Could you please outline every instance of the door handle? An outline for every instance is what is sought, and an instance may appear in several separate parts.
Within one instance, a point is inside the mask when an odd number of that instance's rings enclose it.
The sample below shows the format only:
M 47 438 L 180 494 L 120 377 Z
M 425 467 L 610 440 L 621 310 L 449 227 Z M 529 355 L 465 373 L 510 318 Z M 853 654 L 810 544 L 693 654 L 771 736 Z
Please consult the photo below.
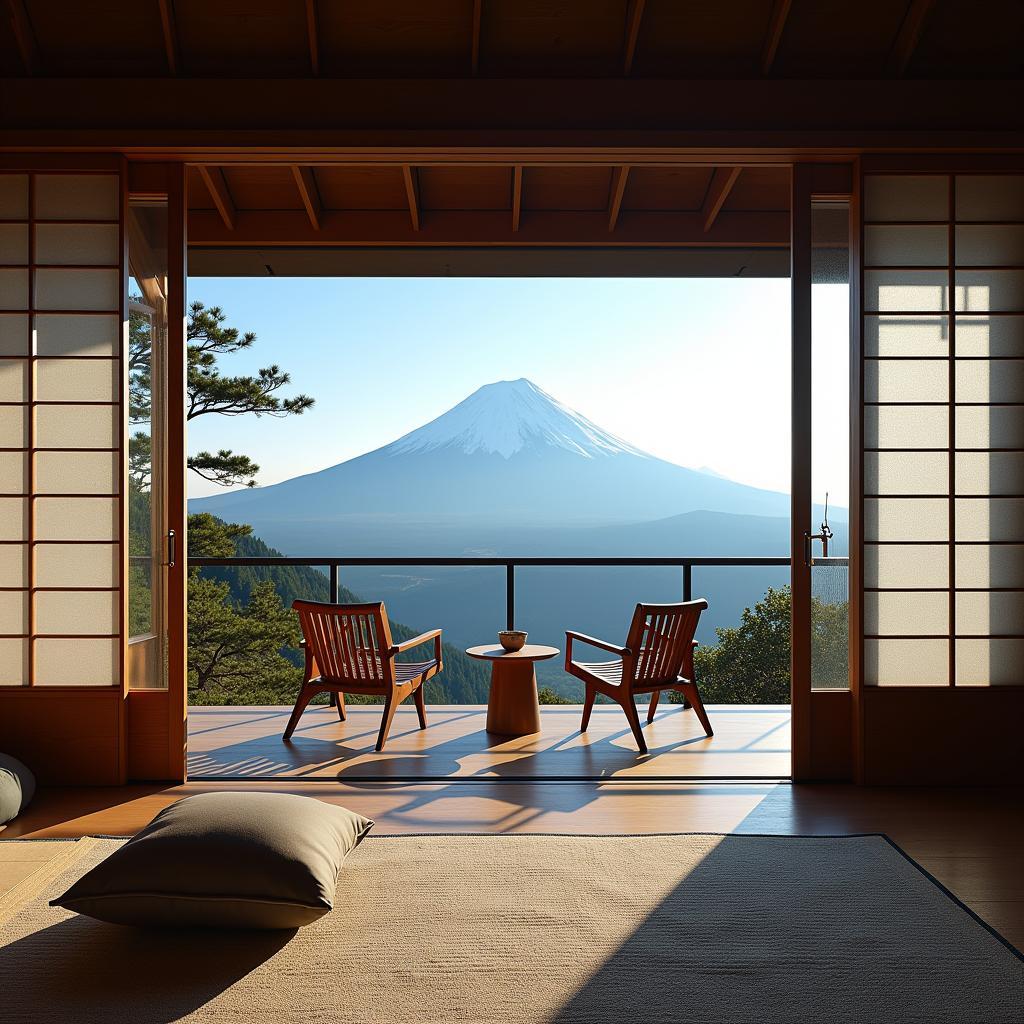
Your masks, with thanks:
M 804 532 L 804 556 L 805 564 L 809 567 L 814 566 L 814 560 L 812 550 L 813 541 L 817 540 L 822 542 L 823 550 L 823 557 L 828 557 L 828 544 L 833 535 L 831 530 L 826 527 L 821 533 L 813 534 L 809 532 Z
M 166 564 L 169 569 L 175 567 L 176 561 L 176 532 L 172 528 L 167 535 L 167 546 L 168 560 Z

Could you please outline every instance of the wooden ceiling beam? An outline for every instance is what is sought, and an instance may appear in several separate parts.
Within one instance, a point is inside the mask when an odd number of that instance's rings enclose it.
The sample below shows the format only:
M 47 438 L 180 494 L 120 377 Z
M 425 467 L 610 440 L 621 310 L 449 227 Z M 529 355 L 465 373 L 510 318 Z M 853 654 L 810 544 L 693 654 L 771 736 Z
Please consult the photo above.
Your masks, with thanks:
M 996 80 L 953 81 L 900 79 L 804 81 L 772 77 L 748 81 L 684 81 L 636 77 L 580 80 L 463 78 L 390 81 L 303 77 L 294 79 L 195 79 L 165 75 L 153 78 L 98 78 L 0 77 L 0 130 L 3 146 L 27 151 L 105 149 L 153 160 L 196 159 L 220 165 L 277 153 L 281 165 L 310 164 L 331 159 L 382 160 L 381 154 L 418 164 L 462 153 L 503 166 L 532 165 L 557 150 L 560 162 L 599 162 L 612 165 L 683 161 L 724 164 L 793 160 L 794 151 L 830 152 L 841 159 L 862 149 L 1019 149 L 1024 116 L 1020 82 Z
M 719 216 L 725 203 L 741 172 L 742 167 L 728 167 L 714 169 L 701 211 L 701 216 L 703 220 L 703 229 L 705 233 L 710 232 Z
M 316 0 L 306 0 L 306 19 L 310 62 L 311 74 L 317 77 L 320 73 L 320 64 L 318 18 L 317 4 Z
M 779 248 L 789 245 L 789 213 L 781 210 L 762 213 L 722 211 L 707 231 L 701 212 L 653 211 L 621 211 L 614 233 L 608 233 L 608 211 L 533 211 L 514 228 L 507 210 L 481 211 L 436 211 L 416 229 L 411 224 L 407 210 L 321 210 L 319 230 L 313 228 L 305 211 L 237 211 L 234 230 L 227 228 L 217 210 L 193 209 L 189 215 L 189 244 L 193 246 L 227 247 L 324 246 L 535 246 L 732 247 Z
M 934 0 L 911 0 L 889 55 L 887 66 L 889 73 L 897 77 L 902 77 L 907 69 L 919 42 L 926 22 L 934 6 Z
M 23 0 L 7 0 L 8 15 L 25 76 L 33 76 L 38 72 L 40 65 L 38 47 L 29 16 Z
M 512 231 L 518 233 L 521 217 L 523 167 L 517 165 L 513 169 L 512 204 Z
M 402 165 L 402 172 L 412 229 L 417 233 L 420 229 L 420 215 L 418 185 L 415 169 L 410 165 Z
M 625 41 L 623 53 L 623 75 L 629 76 L 632 70 L 641 26 L 644 13 L 646 0 L 632 0 L 627 17 Z
M 629 172 L 629 166 L 622 166 L 615 169 L 613 176 L 609 200 L 608 219 L 608 232 L 614 232 L 618 221 Z
M 313 171 L 309 167 L 293 165 L 291 171 L 311 225 L 314 230 L 320 230 L 321 206 L 319 192 Z
M 173 7 L 173 0 L 158 0 L 163 42 L 169 73 L 175 76 L 179 73 L 179 62 L 177 37 Z
M 225 228 L 232 232 L 235 228 L 236 216 L 236 211 L 222 171 L 219 167 L 198 166 L 198 171 L 208 190 L 218 214 Z
M 473 0 L 472 22 L 471 33 L 471 72 L 475 77 L 478 73 L 479 67 L 480 45 L 480 37 L 482 14 L 482 0 Z
M 761 55 L 761 70 L 763 75 L 767 76 L 771 73 L 792 5 L 792 0 L 775 0 L 770 17 Z

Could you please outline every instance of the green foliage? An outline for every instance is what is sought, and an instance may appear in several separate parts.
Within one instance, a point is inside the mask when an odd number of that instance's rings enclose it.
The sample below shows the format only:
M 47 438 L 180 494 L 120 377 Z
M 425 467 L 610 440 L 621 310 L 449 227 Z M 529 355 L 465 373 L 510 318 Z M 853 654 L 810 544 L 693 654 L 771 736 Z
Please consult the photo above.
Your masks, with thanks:
M 849 686 L 849 601 L 833 603 L 812 598 L 811 620 L 812 668 L 812 688 L 845 688 Z
M 578 702 L 561 695 L 550 687 L 546 686 L 541 686 L 538 691 L 538 700 L 540 705 L 569 705 Z
M 770 588 L 763 599 L 744 611 L 739 626 L 716 629 L 717 645 L 699 647 L 695 653 L 695 671 L 704 703 L 751 704 L 785 704 L 790 702 L 791 678 L 790 666 L 791 650 L 791 593 L 788 587 Z M 831 604 L 812 597 L 812 686 L 845 686 L 847 676 L 848 606 L 846 602 Z M 672 692 L 670 700 L 681 703 L 682 695 Z
M 244 605 L 239 606 L 231 600 L 230 588 L 226 583 L 202 578 L 196 569 L 190 574 L 188 602 L 189 628 L 188 662 L 190 702 L 204 704 L 284 703 L 293 700 L 301 679 L 299 670 L 281 655 L 282 648 L 294 646 L 298 641 L 298 627 L 295 615 L 283 606 L 271 581 L 256 584 Z
M 252 527 L 247 524 L 230 524 L 209 513 L 195 513 L 188 516 L 188 557 L 227 558 L 236 555 L 238 540 L 252 535 Z
M 282 398 L 280 391 L 292 382 L 290 375 L 275 364 L 259 369 L 255 375 L 225 376 L 220 370 L 219 359 L 251 348 L 257 339 L 253 332 L 241 334 L 237 328 L 225 327 L 226 316 L 220 307 L 208 307 L 197 301 L 190 306 L 186 331 L 187 343 L 187 394 L 186 419 L 191 420 L 207 414 L 230 416 L 248 415 L 282 417 L 302 414 L 315 403 L 310 396 L 302 394 Z M 129 444 L 129 470 L 132 481 L 140 488 L 147 488 L 151 466 L 149 422 L 152 416 L 151 362 L 152 358 L 152 331 L 149 319 L 141 313 L 132 312 L 129 324 L 129 422 L 146 427 L 132 434 Z M 253 486 L 260 467 L 248 456 L 225 448 L 213 453 L 204 450 L 188 458 L 188 467 L 202 477 L 224 487 L 242 484 Z
M 220 307 L 207 307 L 197 301 L 190 305 L 187 329 L 187 395 L 186 416 L 188 420 L 211 414 L 229 416 L 248 415 L 281 417 L 301 414 L 315 403 L 310 396 L 302 394 L 283 399 L 278 392 L 291 382 L 290 375 L 275 364 L 259 369 L 255 375 L 222 375 L 218 362 L 218 358 L 251 348 L 257 339 L 253 332 L 240 333 L 237 328 L 224 327 L 226 316 Z M 189 458 L 189 468 L 205 479 L 223 486 L 231 486 L 243 483 L 253 487 L 259 468 L 248 456 L 220 448 L 216 454 L 204 450 Z

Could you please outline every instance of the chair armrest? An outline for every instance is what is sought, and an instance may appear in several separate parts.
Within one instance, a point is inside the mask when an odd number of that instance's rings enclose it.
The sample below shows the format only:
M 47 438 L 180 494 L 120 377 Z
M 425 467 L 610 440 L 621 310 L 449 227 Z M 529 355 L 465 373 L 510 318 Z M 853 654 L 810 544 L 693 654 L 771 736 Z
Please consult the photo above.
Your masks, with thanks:
M 442 633 L 442 629 L 434 629 L 415 637 L 393 646 L 388 653 L 392 655 L 405 652 L 410 649 L 425 643 L 431 640 L 435 640 L 435 651 L 438 661 Z
M 628 657 L 631 653 L 629 648 L 617 645 L 611 643 L 588 635 L 573 631 L 566 631 L 567 645 L 567 659 L 568 657 L 574 640 L 593 646 L 617 655 L 621 657 Z

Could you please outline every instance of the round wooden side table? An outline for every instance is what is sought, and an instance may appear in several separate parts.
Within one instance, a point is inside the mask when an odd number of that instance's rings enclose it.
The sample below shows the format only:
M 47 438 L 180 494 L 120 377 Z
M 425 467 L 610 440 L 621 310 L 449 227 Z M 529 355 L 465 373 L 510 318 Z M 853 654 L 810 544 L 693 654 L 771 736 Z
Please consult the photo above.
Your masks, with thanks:
M 491 683 L 486 726 L 487 731 L 501 735 L 520 736 L 540 732 L 540 712 L 534 666 L 535 662 L 552 658 L 560 653 L 558 648 L 529 644 L 515 652 L 507 652 L 499 645 L 486 645 L 469 648 L 465 651 L 471 658 L 492 662 Z

